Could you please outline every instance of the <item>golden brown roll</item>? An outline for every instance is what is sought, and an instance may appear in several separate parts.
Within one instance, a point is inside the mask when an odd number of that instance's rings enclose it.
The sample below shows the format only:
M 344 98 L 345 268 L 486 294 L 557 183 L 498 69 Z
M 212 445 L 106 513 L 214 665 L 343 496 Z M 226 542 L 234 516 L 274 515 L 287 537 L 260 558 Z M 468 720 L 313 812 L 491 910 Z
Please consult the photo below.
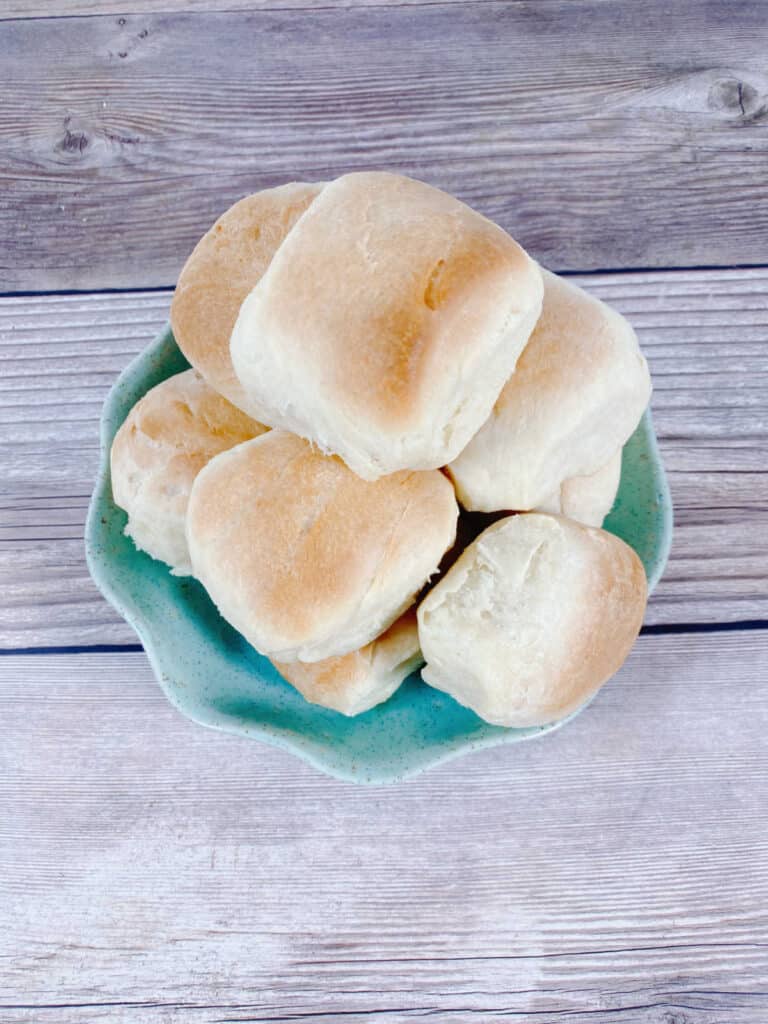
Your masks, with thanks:
M 626 658 L 642 624 L 648 588 L 643 567 L 636 553 L 614 535 L 553 515 L 530 513 L 504 518 L 485 530 L 469 547 L 418 607 L 419 640 L 426 663 L 421 675 L 430 685 L 447 692 L 491 723 L 516 727 L 539 726 L 561 719 L 577 709 L 618 670 Z
M 221 216 L 195 247 L 180 274 L 171 307 L 171 323 L 175 339 L 187 358 L 212 387 L 240 408 L 258 417 L 258 411 L 246 397 L 232 367 L 229 345 L 231 333 L 243 301 L 263 275 L 278 248 L 292 227 L 323 187 L 321 183 L 291 183 L 249 196 L 236 203 Z
M 258 284 L 243 303 L 232 334 L 231 353 L 235 370 L 252 406 L 269 425 L 283 427 L 312 440 L 325 451 L 336 453 L 358 474 L 369 480 L 400 470 L 438 468 L 456 456 L 486 419 L 539 315 L 543 287 L 538 265 L 501 229 L 447 193 L 399 175 L 372 172 L 346 175 L 325 186 L 284 240 Z
M 362 648 L 344 655 L 313 663 L 295 662 L 290 663 L 274 662 L 276 668 L 308 701 L 340 712 L 348 716 L 360 714 L 388 699 L 400 685 L 422 662 L 418 639 L 415 609 L 411 608 L 380 636 Z
M 111 451 L 111 475 L 114 501 L 129 514 L 126 531 L 138 548 L 167 563 L 180 575 L 191 572 L 185 534 L 186 507 L 194 478 L 207 462 L 222 451 L 264 432 L 267 428 L 250 418 L 210 388 L 196 371 L 188 370 L 163 381 L 137 402 L 116 434 Z
M 383 633 L 409 606 L 454 540 L 458 510 L 451 484 L 441 472 L 402 472 L 368 483 L 351 472 L 339 458 L 322 455 L 306 441 L 279 429 L 234 448 L 211 461 L 195 480 L 187 513 L 187 537 L 195 576 L 203 583 L 222 614 L 260 652 L 277 661 L 317 661 L 355 651 Z
M 558 492 L 564 480 L 596 474 L 630 437 L 648 403 L 651 388 L 649 373 L 632 327 L 620 314 L 575 285 L 544 270 L 544 298 L 541 316 L 515 369 L 495 403 L 491 416 L 448 468 L 463 507 L 479 511 L 536 509 Z

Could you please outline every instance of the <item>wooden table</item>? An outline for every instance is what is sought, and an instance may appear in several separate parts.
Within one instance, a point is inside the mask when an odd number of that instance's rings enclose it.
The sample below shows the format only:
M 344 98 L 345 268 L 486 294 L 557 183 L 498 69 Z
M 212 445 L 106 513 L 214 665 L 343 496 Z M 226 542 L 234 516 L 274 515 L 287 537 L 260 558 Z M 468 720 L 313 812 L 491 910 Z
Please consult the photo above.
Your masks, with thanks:
M 507 3 L 267 0 L 4 0 L 0 6 L 0 391 L 0 575 L 0 1021 L 4 1024 L 155 1022 L 515 1021 L 668 1024 L 761 1024 L 768 1019 L 768 515 L 768 7 L 765 3 L 545 0 Z M 655 416 L 675 501 L 676 534 L 670 566 L 649 607 L 646 628 L 626 666 L 581 718 L 544 740 L 469 756 L 394 787 L 364 788 L 332 781 L 277 749 L 196 727 L 167 705 L 130 630 L 101 599 L 86 572 L 81 531 L 96 464 L 99 408 L 117 373 L 164 322 L 177 270 L 197 237 L 226 205 L 250 191 L 292 178 L 320 179 L 371 165 L 401 170 L 451 190 L 504 225 L 545 264 L 569 274 L 632 318 L 652 367 Z

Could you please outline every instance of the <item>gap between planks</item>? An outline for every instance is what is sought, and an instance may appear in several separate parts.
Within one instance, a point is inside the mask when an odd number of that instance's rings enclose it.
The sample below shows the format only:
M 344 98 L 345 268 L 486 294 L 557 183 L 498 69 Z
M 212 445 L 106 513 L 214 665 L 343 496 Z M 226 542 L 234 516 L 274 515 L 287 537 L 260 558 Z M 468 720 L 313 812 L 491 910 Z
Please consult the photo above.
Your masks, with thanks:
M 583 278 L 640 274 L 670 274 L 694 272 L 740 271 L 763 270 L 768 269 L 768 262 L 742 264 L 734 263 L 719 265 L 688 265 L 653 267 L 598 268 L 590 269 L 577 268 L 561 269 L 554 267 L 547 268 L 562 277 Z M 42 298 L 96 296 L 131 294 L 149 295 L 157 293 L 171 296 L 175 288 L 175 284 L 162 284 L 148 288 L 138 282 L 122 287 L 78 289 L 41 289 L 29 291 L 14 291 L 0 292 L 0 300 L 14 298 Z

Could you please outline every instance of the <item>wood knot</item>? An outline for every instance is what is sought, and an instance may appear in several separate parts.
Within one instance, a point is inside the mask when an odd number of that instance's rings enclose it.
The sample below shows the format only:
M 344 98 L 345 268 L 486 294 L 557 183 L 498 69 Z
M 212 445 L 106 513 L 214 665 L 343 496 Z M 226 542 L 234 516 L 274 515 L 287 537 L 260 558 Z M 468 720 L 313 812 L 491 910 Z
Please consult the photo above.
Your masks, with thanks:
M 754 112 L 759 104 L 759 93 L 753 86 L 736 78 L 723 78 L 714 82 L 710 88 L 708 96 L 708 102 L 710 109 L 731 112 L 739 116 L 749 116 Z
M 88 136 L 85 132 L 77 131 L 72 131 L 66 126 L 64 135 L 59 141 L 56 147 L 57 151 L 72 155 L 81 155 L 90 146 L 90 140 Z

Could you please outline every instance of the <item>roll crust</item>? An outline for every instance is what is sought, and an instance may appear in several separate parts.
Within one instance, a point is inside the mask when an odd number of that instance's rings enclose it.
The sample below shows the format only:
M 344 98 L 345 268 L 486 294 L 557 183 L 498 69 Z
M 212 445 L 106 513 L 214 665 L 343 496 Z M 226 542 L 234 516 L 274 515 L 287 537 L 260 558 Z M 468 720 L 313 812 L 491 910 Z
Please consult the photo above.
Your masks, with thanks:
M 592 475 L 571 477 L 563 482 L 557 492 L 539 506 L 537 511 L 557 513 L 589 526 L 600 527 L 613 506 L 619 488 L 622 463 L 622 451 L 620 448 L 605 465 Z
M 647 581 L 638 555 L 616 536 L 554 515 L 531 513 L 504 518 L 482 532 L 418 607 L 419 640 L 427 664 L 421 673 L 428 684 L 447 692 L 488 721 L 503 726 L 524 727 L 545 725 L 569 715 L 594 694 L 622 665 L 641 627 L 647 596 Z
M 338 453 L 355 472 L 369 480 L 405 468 L 439 468 L 457 454 L 486 419 L 538 317 L 543 289 L 539 268 L 503 230 L 444 192 L 399 175 L 372 172 L 346 175 L 327 185 L 283 242 L 263 276 L 242 305 L 231 339 L 232 360 L 241 384 L 266 421 L 311 439 L 325 451 Z
M 211 461 L 195 480 L 187 516 L 187 537 L 195 576 L 203 583 L 222 614 L 260 652 L 278 661 L 317 661 L 349 653 L 367 644 L 389 627 L 410 605 L 454 539 L 458 509 L 450 482 L 439 472 L 401 472 L 369 484 L 352 473 L 339 458 L 322 455 L 306 441 L 278 429 L 234 448 Z
M 273 662 L 278 671 L 310 702 L 353 716 L 364 712 L 388 699 L 402 683 L 423 662 L 419 647 L 415 608 L 411 608 L 380 636 L 362 648 L 345 655 L 310 664 L 301 662 L 286 663 Z
M 212 387 L 241 409 L 259 418 L 258 410 L 245 394 L 232 366 L 229 345 L 231 333 L 243 301 L 264 274 L 278 248 L 299 218 L 322 189 L 322 183 L 291 183 L 251 195 L 236 203 L 222 215 L 196 245 L 180 274 L 172 302 L 170 318 L 175 339 L 188 360 L 202 375 Z
M 137 402 L 116 434 L 111 451 L 111 476 L 114 501 L 129 514 L 126 533 L 141 550 L 170 565 L 177 574 L 189 574 L 191 567 L 185 534 L 185 515 L 193 481 L 205 464 L 220 452 L 266 431 L 266 427 L 250 418 L 210 388 L 197 371 L 189 369 L 160 383 Z
M 544 270 L 544 298 L 541 316 L 515 369 L 499 396 L 489 418 L 456 459 L 447 467 L 463 506 L 474 511 L 527 510 L 538 508 L 556 494 L 565 480 L 595 474 L 630 437 L 648 403 L 651 389 L 648 368 L 631 325 L 616 311 L 572 283 Z

